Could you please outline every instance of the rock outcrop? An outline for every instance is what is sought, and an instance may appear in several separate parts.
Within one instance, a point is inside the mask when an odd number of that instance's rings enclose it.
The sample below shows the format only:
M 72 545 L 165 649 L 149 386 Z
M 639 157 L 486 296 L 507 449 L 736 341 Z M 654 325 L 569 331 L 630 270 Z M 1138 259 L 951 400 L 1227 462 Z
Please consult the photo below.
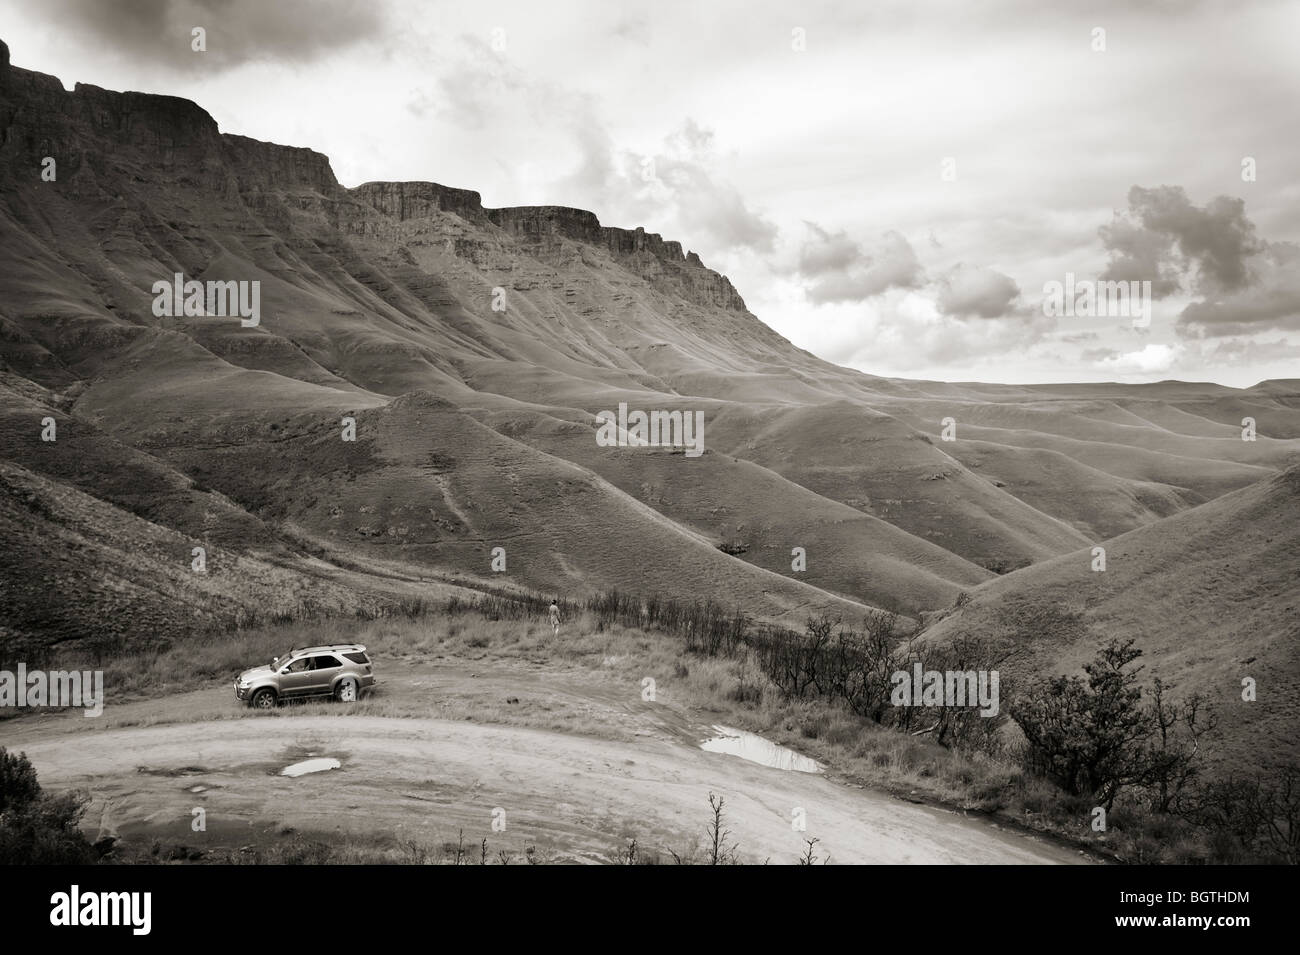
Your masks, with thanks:
M 278 145 L 232 134 L 222 134 L 221 141 L 223 154 L 241 183 L 246 186 L 256 184 L 264 188 L 294 191 L 304 189 L 330 196 L 340 189 L 327 156 L 311 149 Z
M 628 229 L 602 226 L 596 215 L 586 210 L 561 206 L 534 206 L 483 208 L 480 193 L 429 182 L 370 182 L 346 191 L 349 196 L 389 218 L 404 222 L 428 219 L 440 213 L 450 213 L 477 227 L 493 226 L 539 253 L 558 251 L 565 238 L 606 250 L 624 266 L 659 287 L 703 306 L 745 311 L 745 303 L 726 277 L 706 268 L 696 253 L 684 253 L 681 244 L 640 228 Z M 375 225 L 345 214 L 346 229 L 356 234 L 376 234 Z
M 5 65 L 0 72 L 0 165 L 4 170 L 31 169 L 34 181 L 45 156 L 57 159 L 60 181 L 73 183 L 71 194 L 77 195 L 103 175 L 148 166 L 150 178 L 159 174 L 220 193 L 255 193 L 266 190 L 295 191 L 305 189 L 328 194 L 340 189 L 327 157 L 312 150 L 277 145 L 235 135 L 222 135 L 210 113 L 188 99 L 163 95 L 113 91 L 80 82 L 69 93 L 56 77 Z
M 367 182 L 348 191 L 352 196 L 384 215 L 401 221 L 428 218 L 439 212 L 452 213 L 469 222 L 479 225 L 487 224 L 488 219 L 482 206 L 480 194 L 474 191 L 449 187 L 430 182 Z

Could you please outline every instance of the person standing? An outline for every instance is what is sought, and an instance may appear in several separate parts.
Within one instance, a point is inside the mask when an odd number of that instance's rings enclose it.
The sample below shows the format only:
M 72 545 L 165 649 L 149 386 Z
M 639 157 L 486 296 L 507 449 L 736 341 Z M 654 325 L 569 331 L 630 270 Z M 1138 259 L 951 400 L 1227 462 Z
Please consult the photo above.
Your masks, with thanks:
M 549 608 L 549 615 L 550 623 L 552 627 L 554 636 L 558 637 L 560 618 L 560 611 L 557 603 L 554 599 Z

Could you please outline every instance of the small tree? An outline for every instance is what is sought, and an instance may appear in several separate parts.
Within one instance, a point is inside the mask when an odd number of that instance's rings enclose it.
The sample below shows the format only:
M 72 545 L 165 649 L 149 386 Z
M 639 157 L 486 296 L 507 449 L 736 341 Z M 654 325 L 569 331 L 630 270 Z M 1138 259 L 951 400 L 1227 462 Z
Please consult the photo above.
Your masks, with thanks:
M 1052 780 L 1072 795 L 1097 797 L 1109 811 L 1123 786 L 1145 781 L 1149 766 L 1145 745 L 1152 732 L 1152 717 L 1141 705 L 1141 688 L 1136 684 L 1142 668 L 1128 668 L 1143 653 L 1130 641 L 1111 640 L 1085 668 L 1087 682 L 1078 677 L 1056 677 L 1033 688 L 1027 698 L 1012 705 L 1009 712 L 1026 737 L 1028 768 Z
M 1001 713 L 985 717 L 974 699 L 968 698 L 964 706 L 950 706 L 945 703 L 937 708 L 935 722 L 929 727 L 912 735 L 933 734 L 930 738 L 943 747 L 960 749 L 975 749 L 986 752 L 996 750 L 998 728 L 1005 723 L 1005 715 Z M 966 673 L 971 672 L 978 674 L 998 670 L 1005 661 L 1019 653 L 1019 648 L 996 650 L 991 642 L 982 637 L 963 635 L 935 649 L 924 667 L 946 672 Z
M 726 798 L 709 793 L 709 800 L 713 813 L 708 833 L 710 858 L 709 865 L 728 865 L 737 863 L 736 853 L 737 845 L 728 842 L 732 832 L 724 828 L 723 817 Z
M 815 865 L 819 862 L 824 865 L 829 863 L 829 853 L 824 857 L 817 856 L 815 849 L 816 844 L 821 840 L 817 838 L 805 839 L 806 848 L 803 855 L 798 860 L 798 864 L 802 866 L 810 866 Z
M 902 659 L 894 647 L 893 632 L 897 615 L 884 611 L 871 612 L 864 621 L 864 631 L 860 638 L 851 634 L 852 646 L 845 662 L 844 695 L 851 710 L 856 714 L 867 718 L 878 724 L 884 722 L 891 710 L 890 703 L 891 676 L 902 664 Z
M 629 841 L 625 849 L 620 851 L 619 856 L 619 863 L 625 865 L 631 866 L 637 864 L 639 846 L 634 836 Z
M 1198 692 L 1179 704 L 1170 698 L 1174 687 L 1157 677 L 1153 681 L 1150 710 L 1154 740 L 1150 750 L 1145 784 L 1152 794 L 1152 812 L 1168 813 L 1176 810 L 1184 794 L 1195 781 L 1200 773 L 1199 756 L 1203 738 L 1217 727 L 1217 716 Z

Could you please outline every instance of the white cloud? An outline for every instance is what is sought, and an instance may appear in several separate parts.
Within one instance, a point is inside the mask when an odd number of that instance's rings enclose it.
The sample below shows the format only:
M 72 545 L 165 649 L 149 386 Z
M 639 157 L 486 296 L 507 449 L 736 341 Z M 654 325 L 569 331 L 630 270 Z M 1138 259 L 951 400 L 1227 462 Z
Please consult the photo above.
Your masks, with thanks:
M 1170 371 L 1182 356 L 1183 346 L 1155 343 L 1145 345 L 1141 350 L 1105 357 L 1096 362 L 1098 367 L 1119 374 L 1134 374 L 1151 375 L 1160 374 Z

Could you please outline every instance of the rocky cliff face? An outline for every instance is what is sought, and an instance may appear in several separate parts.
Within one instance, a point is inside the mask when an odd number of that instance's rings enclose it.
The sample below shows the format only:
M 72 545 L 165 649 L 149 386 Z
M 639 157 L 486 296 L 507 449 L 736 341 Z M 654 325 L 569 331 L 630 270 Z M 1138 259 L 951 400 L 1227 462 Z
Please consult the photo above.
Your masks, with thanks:
M 429 182 L 370 182 L 346 191 L 348 197 L 391 220 L 414 225 L 448 212 L 474 227 L 500 230 L 533 254 L 545 257 L 561 252 L 564 239 L 607 250 L 620 264 L 658 287 L 702 306 L 744 311 L 745 303 L 726 277 L 707 269 L 695 252 L 684 254 L 681 244 L 640 228 L 631 230 L 602 226 L 593 212 L 569 207 L 543 206 L 483 208 L 480 193 Z M 389 234 L 378 222 L 342 204 L 337 211 L 340 228 L 349 233 L 377 237 Z M 458 249 L 480 244 L 462 236 L 454 242 Z
M 726 278 L 708 269 L 695 253 L 684 254 L 681 244 L 638 228 L 632 230 L 602 226 L 595 214 L 587 210 L 558 206 L 536 206 L 484 208 L 479 193 L 428 182 L 369 182 L 348 191 L 349 196 L 388 218 L 407 223 L 431 218 L 440 213 L 452 213 L 475 227 L 495 227 L 533 253 L 545 256 L 561 251 L 565 239 L 605 249 L 625 267 L 665 291 L 682 296 L 698 305 L 745 311 L 744 301 Z M 375 223 L 349 213 L 340 209 L 341 227 L 356 234 L 375 235 L 380 232 Z
M 20 177 L 24 168 L 32 170 L 33 181 L 39 176 L 41 162 L 47 155 L 57 159 L 60 181 L 78 183 L 78 174 L 103 172 L 138 160 L 167 173 L 181 172 L 213 184 L 208 174 L 215 171 L 221 139 L 212 116 L 192 102 L 174 97 L 114 92 L 81 83 L 71 92 L 66 91 L 56 77 L 8 66 L 0 93 L 0 149 L 5 169 Z
M 541 241 L 553 236 L 562 236 L 593 245 L 603 244 L 599 220 L 593 213 L 575 208 L 556 206 L 537 206 L 533 207 L 509 207 L 489 210 L 488 215 L 493 224 L 515 236 Z
M 67 91 L 58 78 L 10 66 L 8 47 L 0 47 L 0 175 L 19 218 L 36 223 L 47 217 L 46 203 L 72 202 L 82 211 L 69 218 L 88 227 L 90 240 L 73 270 L 94 275 L 98 292 L 118 320 L 141 321 L 146 314 L 139 290 L 99 256 L 131 253 L 158 260 L 163 270 L 198 272 L 230 249 L 217 234 L 232 227 L 262 239 L 273 236 L 296 250 L 328 250 L 350 264 L 358 259 L 353 240 L 365 241 L 365 255 L 379 255 L 420 296 L 449 302 L 441 270 L 451 262 L 429 257 L 448 254 L 482 274 L 513 273 L 521 256 L 544 272 L 510 283 L 517 290 L 542 286 L 564 289 L 563 304 L 597 316 L 615 307 L 602 291 L 585 294 L 565 285 L 576 256 L 604 258 L 669 297 L 715 313 L 707 333 L 731 342 L 768 340 L 770 332 L 752 317 L 731 283 L 677 243 L 645 230 L 605 227 L 591 211 L 559 206 L 485 208 L 478 192 L 427 182 L 368 182 L 349 190 L 339 184 L 325 154 L 222 133 L 211 115 L 196 103 L 177 97 L 108 90 L 85 83 Z M 57 187 L 46 187 L 40 176 L 46 156 L 57 161 Z M 285 276 L 303 273 L 301 266 L 263 258 L 259 266 L 280 268 Z M 92 201 L 99 214 L 88 219 L 83 212 Z M 538 302 L 539 314 L 549 314 L 550 302 Z M 363 269 L 363 281 L 384 284 Z M 459 272 L 455 282 L 472 281 Z
M 327 193 L 340 189 L 326 157 L 311 150 L 288 147 L 220 133 L 213 117 L 195 103 L 179 97 L 112 91 L 79 82 L 71 93 L 54 77 L 4 64 L 0 92 L 0 174 L 20 179 L 27 169 L 36 182 L 45 156 L 56 158 L 59 181 L 70 184 L 70 195 L 84 195 L 98 180 L 124 173 L 138 178 L 141 167 L 148 167 L 150 178 L 158 176 L 224 194 L 255 194 L 269 190 L 295 191 L 305 189 Z
M 287 227 L 290 207 L 326 210 L 327 217 L 344 233 L 397 239 L 363 210 L 371 210 L 388 219 L 415 225 L 443 213 L 457 216 L 472 228 L 501 234 L 528 253 L 544 257 L 562 250 L 563 241 L 576 241 L 608 252 L 618 263 L 662 290 L 706 307 L 745 311 L 744 301 L 725 277 L 707 269 L 695 253 L 685 254 L 680 244 L 644 230 L 606 227 L 590 211 L 558 206 L 484 208 L 479 193 L 428 182 L 369 182 L 348 191 L 338 184 L 327 157 L 310 149 L 284 146 L 220 132 L 213 117 L 194 102 L 177 97 L 114 91 L 80 83 L 69 93 L 55 77 L 10 66 L 7 46 L 0 49 L 0 177 L 38 182 L 43 158 L 53 155 L 58 163 L 58 177 L 70 197 L 114 196 L 116 176 L 144 183 L 158 179 L 210 191 Z M 464 236 L 456 242 L 467 247 L 479 244 L 484 237 Z
M 510 207 L 487 210 L 487 216 L 494 224 L 515 236 L 543 240 L 546 236 L 561 235 L 593 245 L 603 246 L 616 255 L 630 255 L 645 251 L 666 262 L 685 265 L 686 260 L 679 242 L 663 240 L 659 234 L 645 232 L 641 226 L 633 230 L 602 226 L 594 213 L 575 208 L 552 206 L 535 207 Z M 697 255 L 694 261 L 702 267 Z
M 348 191 L 352 196 L 384 215 L 401 221 L 428 218 L 439 212 L 452 213 L 471 223 L 483 225 L 488 223 L 479 193 L 471 190 L 453 188 L 430 182 L 369 182 Z
M 586 210 L 557 206 L 509 207 L 486 210 L 487 217 L 495 225 L 515 237 L 544 247 L 560 236 L 606 249 L 623 265 L 660 288 L 668 290 L 700 305 L 743 311 L 746 305 L 727 278 L 707 269 L 695 253 L 685 255 L 680 242 L 664 240 L 659 234 L 646 232 L 641 226 L 632 230 L 602 226 L 594 214 Z
M 292 191 L 306 190 L 331 195 L 340 189 L 327 156 L 310 149 L 284 146 L 260 141 L 238 135 L 222 134 L 221 141 L 223 155 L 242 185 Z

